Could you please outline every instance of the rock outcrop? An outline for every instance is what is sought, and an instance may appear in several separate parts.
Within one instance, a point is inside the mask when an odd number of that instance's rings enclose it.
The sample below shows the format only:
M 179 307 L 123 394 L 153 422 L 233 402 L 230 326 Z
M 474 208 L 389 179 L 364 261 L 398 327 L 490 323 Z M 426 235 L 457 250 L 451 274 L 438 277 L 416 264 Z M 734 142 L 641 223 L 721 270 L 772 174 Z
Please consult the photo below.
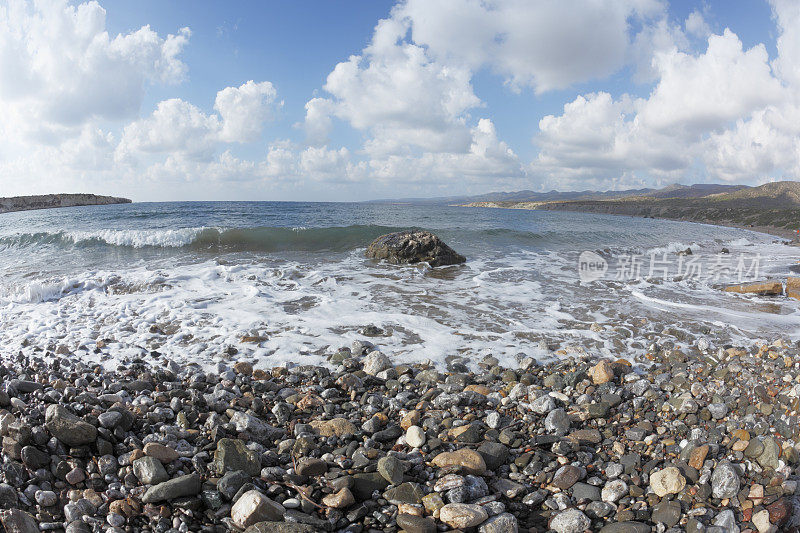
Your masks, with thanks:
M 393 264 L 411 264 L 426 262 L 433 267 L 443 266 L 464 263 L 467 259 L 462 255 L 457 253 L 438 237 L 431 232 L 419 230 L 409 230 L 382 235 L 370 244 L 366 252 L 367 257 L 386 261 Z
M 26 196 L 0 198 L 0 213 L 17 211 L 93 205 L 103 205 L 131 203 L 131 200 L 124 198 L 104 196 L 100 196 L 92 194 L 46 194 L 48 195 Z

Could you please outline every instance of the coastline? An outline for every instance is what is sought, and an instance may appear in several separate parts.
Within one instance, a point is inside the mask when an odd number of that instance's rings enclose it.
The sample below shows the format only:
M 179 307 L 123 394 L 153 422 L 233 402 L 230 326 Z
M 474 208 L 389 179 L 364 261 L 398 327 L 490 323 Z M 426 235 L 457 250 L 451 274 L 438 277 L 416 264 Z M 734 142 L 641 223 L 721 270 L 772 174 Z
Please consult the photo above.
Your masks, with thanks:
M 365 340 L 338 350 L 325 366 L 255 367 L 247 358 L 220 363 L 215 372 L 204 372 L 196 365 L 179 366 L 154 351 L 146 359 L 127 359 L 114 371 L 83 363 L 67 350 L 34 347 L 4 363 L 6 390 L 0 396 L 5 409 L 2 456 L 19 494 L 9 485 L 0 485 L 4 498 L 14 498 L 13 511 L 2 512 L 3 523 L 25 533 L 42 530 L 85 531 L 85 521 L 110 524 L 113 531 L 136 530 L 287 532 L 399 530 L 429 533 L 441 529 L 479 528 L 485 532 L 641 532 L 683 525 L 688 532 L 711 527 L 770 523 L 782 531 L 798 531 L 798 425 L 783 420 L 798 415 L 798 347 L 781 340 L 749 347 L 716 347 L 701 339 L 683 351 L 668 342 L 654 344 L 643 364 L 563 354 L 559 360 L 540 364 L 529 358 L 517 369 L 502 368 L 491 355 L 480 360 L 477 373 L 454 361 L 445 369 L 394 362 Z M 91 348 L 100 354 L 116 352 L 117 344 L 98 340 Z
M 79 193 L 75 194 L 54 194 L 27 196 L 8 197 L 0 198 L 0 214 L 14 212 L 69 207 L 75 207 L 97 205 L 108 205 L 133 203 L 130 199 L 118 197 L 105 196 Z
M 541 208 L 548 202 L 524 202 L 508 205 L 502 205 L 498 202 L 475 202 L 467 204 L 458 204 L 457 207 L 503 209 L 551 211 L 573 211 L 585 213 L 605 214 L 616 216 L 627 216 L 637 218 L 649 218 L 674 221 L 688 222 L 747 230 L 782 238 L 791 241 L 791 245 L 800 245 L 800 236 L 796 233 L 783 227 L 746 225 L 733 222 L 724 222 L 699 218 L 689 218 L 683 217 L 677 218 L 661 216 L 639 216 L 634 214 L 606 212 L 600 213 L 590 210 Z

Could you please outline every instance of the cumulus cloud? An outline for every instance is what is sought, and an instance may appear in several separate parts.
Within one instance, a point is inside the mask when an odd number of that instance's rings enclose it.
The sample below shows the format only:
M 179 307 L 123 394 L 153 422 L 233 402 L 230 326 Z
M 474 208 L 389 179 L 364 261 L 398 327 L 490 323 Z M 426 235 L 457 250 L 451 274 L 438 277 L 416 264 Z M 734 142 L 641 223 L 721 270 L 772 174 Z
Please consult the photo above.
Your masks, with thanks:
M 393 18 L 410 21 L 414 42 L 429 48 L 435 58 L 476 69 L 487 67 L 504 76 L 513 87 L 529 86 L 540 92 L 568 87 L 572 84 L 605 77 L 617 71 L 624 65 L 632 47 L 630 21 L 648 22 L 665 17 L 665 4 L 656 0 L 614 0 L 610 1 L 546 0 L 534 2 L 527 0 L 408 0 L 393 10 Z
M 222 128 L 219 134 L 220 139 L 227 142 L 246 142 L 251 141 L 260 135 L 264 124 L 272 118 L 273 112 L 273 104 L 278 93 L 271 82 L 267 81 L 256 83 L 251 80 L 238 87 L 228 87 L 218 92 L 216 98 L 214 107 L 221 117 L 222 123 Z
M 616 100 L 606 93 L 583 95 L 566 104 L 561 115 L 544 117 L 539 124 L 539 134 L 533 139 L 541 151 L 529 170 L 548 179 L 574 185 L 580 181 L 612 187 L 622 184 L 657 184 L 678 181 L 738 181 L 754 183 L 787 176 L 800 177 L 799 109 L 796 95 L 800 86 L 794 76 L 794 63 L 790 62 L 799 34 L 800 11 L 777 0 L 773 5 L 780 30 L 779 54 L 772 64 L 763 43 L 745 50 L 738 36 L 729 29 L 708 36 L 706 50 L 696 54 L 673 50 L 655 54 L 653 62 L 658 81 L 649 96 L 642 98 L 624 96 Z
M 62 0 L 47 0 L 32 5 L 26 2 L 13 1 L 0 6 L 0 112 L 6 119 L 5 134 L 13 128 L 13 134 L 28 133 L 46 140 L 58 140 L 66 128 L 70 134 L 88 121 L 98 118 L 112 120 L 134 116 L 139 110 L 147 82 L 173 83 L 182 80 L 186 72 L 186 66 L 178 56 L 191 36 L 188 28 L 163 38 L 146 26 L 130 33 L 110 36 L 105 28 L 105 10 L 94 1 L 73 6 Z
M 318 94 L 306 102 L 301 141 L 269 138 L 263 131 L 282 105 L 275 87 L 269 80 L 222 88 L 206 103 L 170 97 L 143 111 L 144 96 L 152 85 L 173 87 L 187 78 L 187 66 L 180 57 L 192 34 L 186 27 L 164 37 L 147 26 L 114 36 L 106 31 L 105 10 L 93 1 L 74 5 L 63 0 L 0 2 L 0 175 L 7 190 L 26 192 L 79 188 L 118 193 L 120 184 L 145 182 L 151 186 L 201 181 L 218 185 L 235 181 L 234 192 L 262 185 L 294 187 L 294 196 L 333 185 L 390 196 L 400 187 L 424 194 L 523 188 L 614 188 L 684 181 L 761 181 L 800 175 L 800 7 L 795 0 L 769 0 L 777 30 L 776 55 L 771 58 L 765 44 L 745 48 L 733 29 L 715 34 L 706 21 L 707 10 L 691 12 L 684 21 L 672 19 L 666 0 L 401 0 L 375 28 L 366 48 L 335 65 Z M 529 124 L 538 153 L 523 162 L 491 118 L 494 110 L 477 92 L 472 80 L 480 70 L 536 107 L 540 94 L 618 75 L 632 95 L 598 91 L 566 95 L 562 111 Z M 345 146 L 331 134 L 353 129 Z
M 684 22 L 686 33 L 692 36 L 699 38 L 706 39 L 712 32 L 711 28 L 706 21 L 702 13 L 697 10 L 693 10 Z
M 448 66 L 432 61 L 422 47 L 401 41 L 408 29 L 405 23 L 392 19 L 379 21 L 371 44 L 364 51 L 363 55 L 351 56 L 347 61 L 339 63 L 328 76 L 324 89 L 332 96 L 327 99 L 313 99 L 307 105 L 307 129 L 313 132 L 325 132 L 329 127 L 330 114 L 345 121 L 353 127 L 371 133 L 371 138 L 366 147 L 367 151 L 377 156 L 403 152 L 409 146 L 435 151 L 465 150 L 469 145 L 469 129 L 466 125 L 467 111 L 481 104 L 471 85 L 471 74 L 467 69 Z
M 207 114 L 192 104 L 180 99 L 171 99 L 160 102 L 150 116 L 135 121 L 124 127 L 121 141 L 117 148 L 117 161 L 134 162 L 138 153 L 152 154 L 161 153 L 178 154 L 184 159 L 211 160 L 222 143 L 244 143 L 258 140 L 265 123 L 271 118 L 276 92 L 271 82 L 256 83 L 251 80 L 238 87 L 227 87 L 217 93 L 214 107 L 219 114 Z

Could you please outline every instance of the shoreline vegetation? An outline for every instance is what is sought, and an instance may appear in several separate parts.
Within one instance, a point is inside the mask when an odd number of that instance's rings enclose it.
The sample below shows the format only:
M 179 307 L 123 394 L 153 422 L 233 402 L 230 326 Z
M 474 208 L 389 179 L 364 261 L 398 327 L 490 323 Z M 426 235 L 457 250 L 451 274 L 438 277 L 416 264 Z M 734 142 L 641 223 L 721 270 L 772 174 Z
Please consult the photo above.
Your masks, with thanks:
M 566 211 L 620 215 L 694 222 L 747 229 L 798 241 L 796 230 L 800 229 L 800 183 L 786 181 L 770 183 L 757 187 L 737 188 L 731 192 L 716 192 L 705 195 L 703 190 L 687 192 L 691 187 L 672 187 L 650 193 L 611 198 L 591 198 L 591 193 L 586 193 L 587 198 L 568 200 L 543 200 L 539 201 L 509 200 L 481 201 L 457 204 L 462 207 L 474 207 Z
M 131 199 L 117 197 L 78 193 L 79 194 L 53 194 L 11 197 L 0 198 L 0 214 L 10 212 L 67 207 L 120 204 L 132 203 Z

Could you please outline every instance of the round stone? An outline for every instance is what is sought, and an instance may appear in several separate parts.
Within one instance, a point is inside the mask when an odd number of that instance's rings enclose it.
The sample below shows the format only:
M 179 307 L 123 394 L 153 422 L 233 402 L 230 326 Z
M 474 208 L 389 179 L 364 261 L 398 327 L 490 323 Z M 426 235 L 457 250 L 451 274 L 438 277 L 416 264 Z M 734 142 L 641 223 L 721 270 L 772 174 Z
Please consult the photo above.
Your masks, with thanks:
M 589 519 L 584 513 L 577 509 L 572 508 L 561 512 L 554 517 L 550 523 L 549 527 L 557 533 L 582 533 L 590 527 L 591 523 Z
M 414 448 L 418 448 L 424 445 L 426 441 L 426 435 L 424 431 L 421 427 L 415 425 L 411 425 L 408 429 L 405 436 L 406 443 L 410 446 Z
M 455 529 L 461 529 L 478 526 L 488 519 L 488 514 L 481 506 L 473 504 L 453 503 L 442 506 L 440 510 L 440 520 Z

